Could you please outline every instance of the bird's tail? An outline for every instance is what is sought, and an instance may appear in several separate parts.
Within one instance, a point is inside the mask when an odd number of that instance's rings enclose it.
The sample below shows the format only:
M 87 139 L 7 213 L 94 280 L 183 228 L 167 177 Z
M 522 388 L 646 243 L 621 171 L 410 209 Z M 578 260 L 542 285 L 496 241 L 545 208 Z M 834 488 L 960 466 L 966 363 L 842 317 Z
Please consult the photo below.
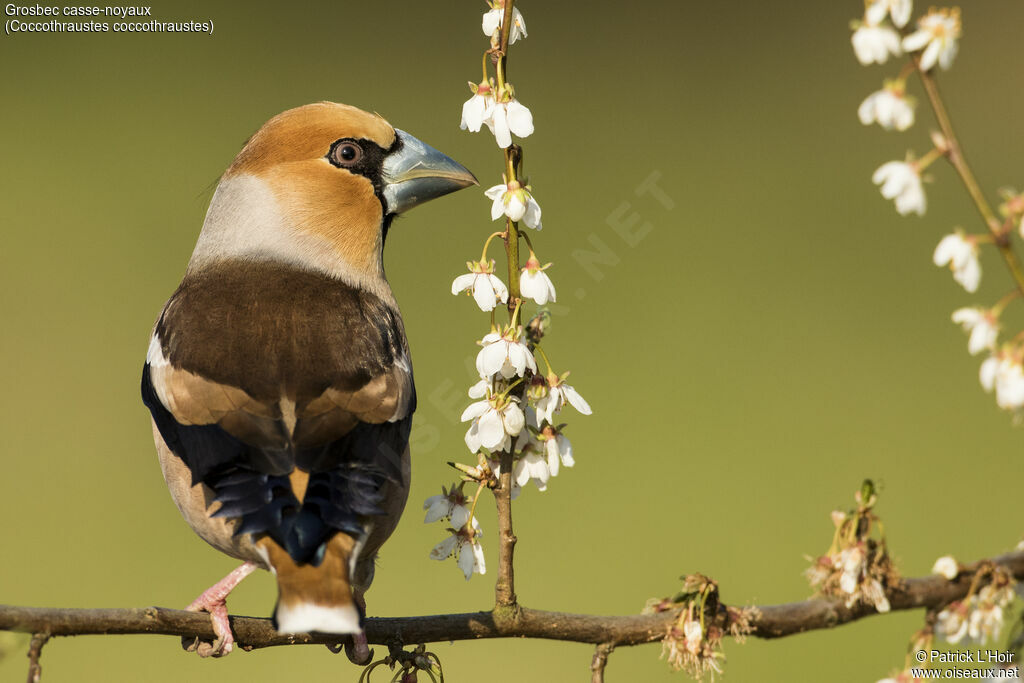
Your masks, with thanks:
M 282 633 L 303 633 L 313 631 L 328 633 L 361 633 L 361 616 L 353 598 L 349 577 L 349 561 L 356 543 L 352 537 L 343 533 L 336 533 L 327 544 L 322 561 L 317 565 L 296 562 L 280 545 L 268 538 L 261 539 L 260 545 L 267 550 L 268 559 L 277 579 L 279 595 L 274 614 L 276 629 Z

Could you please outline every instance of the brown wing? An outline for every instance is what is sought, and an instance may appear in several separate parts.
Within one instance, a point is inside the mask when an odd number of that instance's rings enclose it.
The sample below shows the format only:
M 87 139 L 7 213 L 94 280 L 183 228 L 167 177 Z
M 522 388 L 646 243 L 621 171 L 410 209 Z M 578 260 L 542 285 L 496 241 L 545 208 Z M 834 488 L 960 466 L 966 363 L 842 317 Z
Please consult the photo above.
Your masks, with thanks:
M 360 516 L 378 514 L 382 482 L 401 477 L 400 456 L 407 445 L 415 394 L 402 323 L 396 311 L 379 298 L 327 277 L 281 265 L 233 263 L 188 276 L 168 303 L 156 327 L 143 378 L 143 397 L 166 443 L 188 466 L 195 482 L 207 483 L 223 503 L 218 515 L 241 517 L 239 532 L 268 532 L 300 562 L 312 559 L 333 531 L 361 534 Z M 301 502 L 286 476 L 296 467 L 310 474 Z

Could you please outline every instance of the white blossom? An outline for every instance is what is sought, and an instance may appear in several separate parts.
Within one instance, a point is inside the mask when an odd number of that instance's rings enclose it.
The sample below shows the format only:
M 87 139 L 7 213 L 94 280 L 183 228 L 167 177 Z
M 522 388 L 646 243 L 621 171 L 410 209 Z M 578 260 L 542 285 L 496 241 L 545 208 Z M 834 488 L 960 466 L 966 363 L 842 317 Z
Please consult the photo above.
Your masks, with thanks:
M 979 380 L 984 390 L 990 393 L 995 391 L 997 404 L 1001 409 L 1015 411 L 1024 407 L 1024 368 L 1021 364 L 1021 360 L 1013 355 L 998 352 L 992 354 L 981 365 L 979 372 Z
M 862 587 L 862 595 L 864 600 L 873 605 L 879 613 L 886 613 L 890 611 L 891 607 L 883 588 L 880 582 L 876 578 L 872 578 L 865 581 Z
M 862 65 L 868 65 L 873 63 L 884 64 L 888 59 L 890 55 L 898 57 L 901 53 L 900 38 L 898 33 L 891 27 L 870 22 L 866 20 L 857 26 L 851 38 L 852 44 L 857 58 Z
M 968 350 L 971 355 L 976 355 L 982 351 L 994 349 L 999 329 L 997 320 L 991 311 L 975 308 L 966 307 L 955 310 L 951 317 L 953 322 L 961 325 L 965 332 L 969 332 Z
M 525 427 L 525 417 L 521 409 L 517 398 L 493 395 L 486 399 L 470 404 L 461 416 L 461 422 L 471 421 L 471 425 L 465 436 L 465 442 L 471 452 L 476 453 L 481 447 L 491 451 L 506 450 L 511 446 L 512 438 L 518 435 Z
M 906 215 L 913 212 L 923 216 L 926 206 L 926 200 L 920 175 L 916 165 L 907 162 L 891 161 L 884 164 L 875 171 L 872 177 L 873 184 L 880 185 L 880 191 L 884 198 L 894 200 L 897 211 L 900 215 Z
M 583 415 L 589 415 L 593 413 L 591 407 L 575 389 L 564 381 L 568 375 L 568 372 L 559 377 L 552 373 L 548 377 L 548 393 L 535 401 L 538 420 L 545 420 L 550 424 L 554 424 L 554 414 L 560 411 L 567 402 Z
M 887 82 L 883 88 L 869 95 L 861 104 L 858 109 L 858 117 L 862 124 L 867 125 L 878 123 L 883 129 L 904 131 L 913 125 L 915 117 L 913 100 L 905 95 L 905 88 L 902 84 L 894 82 Z
M 948 265 L 953 274 L 954 280 L 963 286 L 965 290 L 972 293 L 977 291 L 981 277 L 981 270 L 977 245 L 975 241 L 968 238 L 959 230 L 944 237 L 937 246 L 933 255 L 933 262 L 940 267 Z
M 520 289 L 522 296 L 533 299 L 539 306 L 556 301 L 556 293 L 553 283 L 544 271 L 552 264 L 541 266 L 532 251 L 529 258 L 521 271 L 520 280 Z
M 951 556 L 947 555 L 937 559 L 932 568 L 932 573 L 940 575 L 951 581 L 955 579 L 959 572 L 959 566 L 956 560 Z
M 846 607 L 851 607 L 859 601 L 866 604 L 872 604 L 879 613 L 889 612 L 891 607 L 881 583 L 876 577 L 870 575 L 864 544 L 860 543 L 843 549 L 833 558 L 834 566 L 840 570 L 839 589 L 848 596 L 845 602 Z M 809 578 L 813 579 L 815 575 L 828 577 L 829 573 L 821 571 L 824 567 L 808 573 Z
M 497 374 L 506 379 L 516 376 L 525 376 L 526 369 L 537 372 L 536 362 L 528 347 L 522 340 L 523 335 L 522 327 L 507 327 L 500 333 L 491 331 L 478 343 L 483 347 L 476 357 L 476 367 L 481 378 L 489 378 Z
M 860 546 L 852 546 L 842 550 L 839 554 L 837 563 L 842 569 L 842 573 L 840 579 L 840 589 L 844 592 L 853 596 L 857 594 L 857 589 L 860 583 L 860 578 L 863 571 L 865 558 L 864 553 Z
M 968 607 L 961 601 L 955 601 L 947 606 L 938 614 L 935 629 L 937 634 L 951 644 L 958 644 L 968 633 Z
M 425 516 L 424 523 L 430 523 L 443 519 L 448 519 L 455 530 L 461 529 L 469 521 L 470 511 L 466 504 L 468 502 L 460 486 L 454 485 L 449 489 L 442 488 L 442 494 L 435 495 L 427 498 L 423 505 L 423 509 L 427 511 Z M 473 526 L 477 526 L 475 518 Z
M 868 21 L 874 24 L 878 24 L 882 22 L 888 13 L 895 27 L 902 28 L 908 23 L 912 13 L 912 0 L 875 0 L 867 7 L 865 15 Z
M 483 33 L 489 37 L 493 36 L 502 26 L 504 11 L 504 3 L 500 2 L 493 5 L 493 9 L 490 10 L 483 15 L 482 26 Z M 512 13 L 513 20 L 512 27 L 509 33 L 509 44 L 514 44 L 517 40 L 528 36 L 522 14 L 518 8 L 513 8 Z
M 981 365 L 979 369 L 979 380 L 983 388 L 987 392 L 992 392 L 995 386 L 997 376 L 1001 363 L 1001 359 L 998 355 L 994 354 L 988 357 Z
M 471 261 L 466 264 L 470 272 L 456 277 L 452 284 L 451 289 L 453 296 L 465 291 L 471 294 L 481 310 L 487 312 L 492 311 L 498 302 L 505 303 L 508 299 L 508 290 L 504 283 L 494 274 L 494 263 L 493 259 L 488 262 L 480 261 Z
M 530 480 L 534 481 L 539 491 L 545 491 L 551 474 L 544 454 L 530 448 L 522 454 L 515 462 L 513 470 L 513 477 L 518 487 L 524 487 Z
M 479 84 L 469 83 L 474 93 L 472 97 L 463 104 L 462 117 L 459 127 L 464 130 L 468 129 L 472 132 L 479 132 L 482 126 L 493 114 L 495 102 L 490 85 L 486 81 Z
M 561 466 L 573 467 L 575 463 L 571 443 L 568 438 L 561 433 L 560 429 L 547 425 L 538 433 L 537 438 L 544 448 L 548 466 L 551 476 L 557 476 Z
M 693 620 L 687 619 L 684 623 L 683 632 L 686 643 L 686 648 L 692 655 L 696 656 L 701 650 L 701 642 L 703 638 L 703 632 L 700 621 L 695 619 Z
M 457 563 L 468 581 L 474 572 L 482 575 L 486 573 L 486 567 L 483 549 L 476 536 L 474 536 L 473 540 L 468 543 L 463 543 L 460 549 Z M 469 545 L 471 552 L 466 552 L 465 545 Z
M 519 182 L 515 180 L 507 184 L 501 184 L 493 186 L 485 191 L 485 195 L 492 200 L 491 216 L 493 221 L 504 215 L 515 222 L 522 220 L 526 226 L 538 230 L 542 229 L 541 218 L 541 210 L 528 187 L 523 187 Z
M 903 39 L 902 48 L 909 53 L 924 49 L 920 58 L 920 67 L 926 71 L 934 67 L 937 62 L 944 71 L 950 68 L 958 51 L 958 40 L 961 34 L 960 12 L 958 8 L 950 9 L 933 9 L 926 15 L 918 20 L 916 31 Z
M 1004 618 L 1003 608 L 997 604 L 984 604 L 972 610 L 968 623 L 968 634 L 971 639 L 979 643 L 991 639 L 998 639 L 1002 629 Z
M 1008 355 L 997 361 L 990 387 L 985 388 L 990 391 L 994 384 L 997 405 L 1004 410 L 1016 411 L 1024 407 L 1024 369 L 1019 358 Z
M 522 487 L 533 481 L 539 491 L 545 491 L 550 478 L 558 475 L 561 466 L 571 467 L 575 464 L 572 455 L 572 448 L 568 439 L 560 434 L 559 430 L 550 426 L 540 428 L 535 408 L 527 407 L 525 412 L 526 422 L 530 428 L 523 430 L 515 442 L 515 450 L 521 454 L 514 462 L 512 478 L 513 485 L 512 496 L 517 497 Z M 490 465 L 496 475 L 500 475 L 500 462 L 496 461 Z
M 468 394 L 470 398 L 480 399 L 485 398 L 487 394 L 492 388 L 492 381 L 488 378 L 482 378 L 468 389 Z
M 474 519 L 474 528 L 472 534 L 466 529 L 459 530 L 449 529 L 450 535 L 434 547 L 429 554 L 431 559 L 442 561 L 454 555 L 457 559 L 457 564 L 464 574 L 466 581 L 470 579 L 473 573 L 486 574 L 486 569 L 483 549 L 478 539 L 482 534 Z
M 505 102 L 497 102 L 489 111 L 489 115 L 483 121 L 489 128 L 495 136 L 498 145 L 503 148 L 508 148 L 511 144 L 511 134 L 526 138 L 534 132 L 533 116 L 530 110 L 515 99 L 515 97 Z

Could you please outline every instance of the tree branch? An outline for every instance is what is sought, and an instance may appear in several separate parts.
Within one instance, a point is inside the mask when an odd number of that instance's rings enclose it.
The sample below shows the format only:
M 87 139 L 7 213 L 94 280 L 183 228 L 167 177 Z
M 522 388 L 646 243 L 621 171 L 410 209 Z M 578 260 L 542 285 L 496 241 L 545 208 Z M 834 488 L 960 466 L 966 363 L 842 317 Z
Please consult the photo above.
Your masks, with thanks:
M 553 612 L 522 607 L 516 620 L 497 619 L 494 611 L 427 616 L 366 619 L 365 629 L 369 644 L 390 645 L 512 637 L 526 637 L 590 643 L 608 648 L 660 641 L 676 617 L 675 610 L 652 615 L 600 616 Z M 212 640 L 215 636 L 208 615 L 158 607 L 115 609 L 78 609 L 25 607 L 0 605 L 0 630 L 56 636 L 134 634 L 161 634 Z M 873 608 L 859 604 L 847 609 L 841 600 L 812 599 L 801 602 L 760 607 L 760 615 L 751 620 L 753 637 L 775 638 L 839 626 L 876 613 Z M 892 611 L 939 607 L 966 596 L 980 562 L 966 567 L 953 582 L 936 575 L 905 579 L 888 593 Z M 246 650 L 293 644 L 337 644 L 339 636 L 276 633 L 269 619 L 233 616 L 229 619 L 238 644 Z M 990 561 L 1007 568 L 1017 580 L 1024 580 L 1024 550 L 994 558 Z M 724 622 L 727 617 L 721 610 L 717 619 Z

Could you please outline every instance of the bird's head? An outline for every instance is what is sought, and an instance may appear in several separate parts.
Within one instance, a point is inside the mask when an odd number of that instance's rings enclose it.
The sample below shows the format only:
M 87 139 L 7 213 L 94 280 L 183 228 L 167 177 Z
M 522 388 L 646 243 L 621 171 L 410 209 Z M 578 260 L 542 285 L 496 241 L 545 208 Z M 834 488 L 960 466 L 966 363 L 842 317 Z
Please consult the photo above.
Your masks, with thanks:
M 269 120 L 245 145 L 219 183 L 189 268 L 196 268 L 226 258 L 285 261 L 301 267 L 319 270 L 365 286 L 384 280 L 381 254 L 386 233 L 394 216 L 420 204 L 478 182 L 466 168 L 402 130 L 395 129 L 382 117 L 347 105 L 324 102 L 291 109 Z

